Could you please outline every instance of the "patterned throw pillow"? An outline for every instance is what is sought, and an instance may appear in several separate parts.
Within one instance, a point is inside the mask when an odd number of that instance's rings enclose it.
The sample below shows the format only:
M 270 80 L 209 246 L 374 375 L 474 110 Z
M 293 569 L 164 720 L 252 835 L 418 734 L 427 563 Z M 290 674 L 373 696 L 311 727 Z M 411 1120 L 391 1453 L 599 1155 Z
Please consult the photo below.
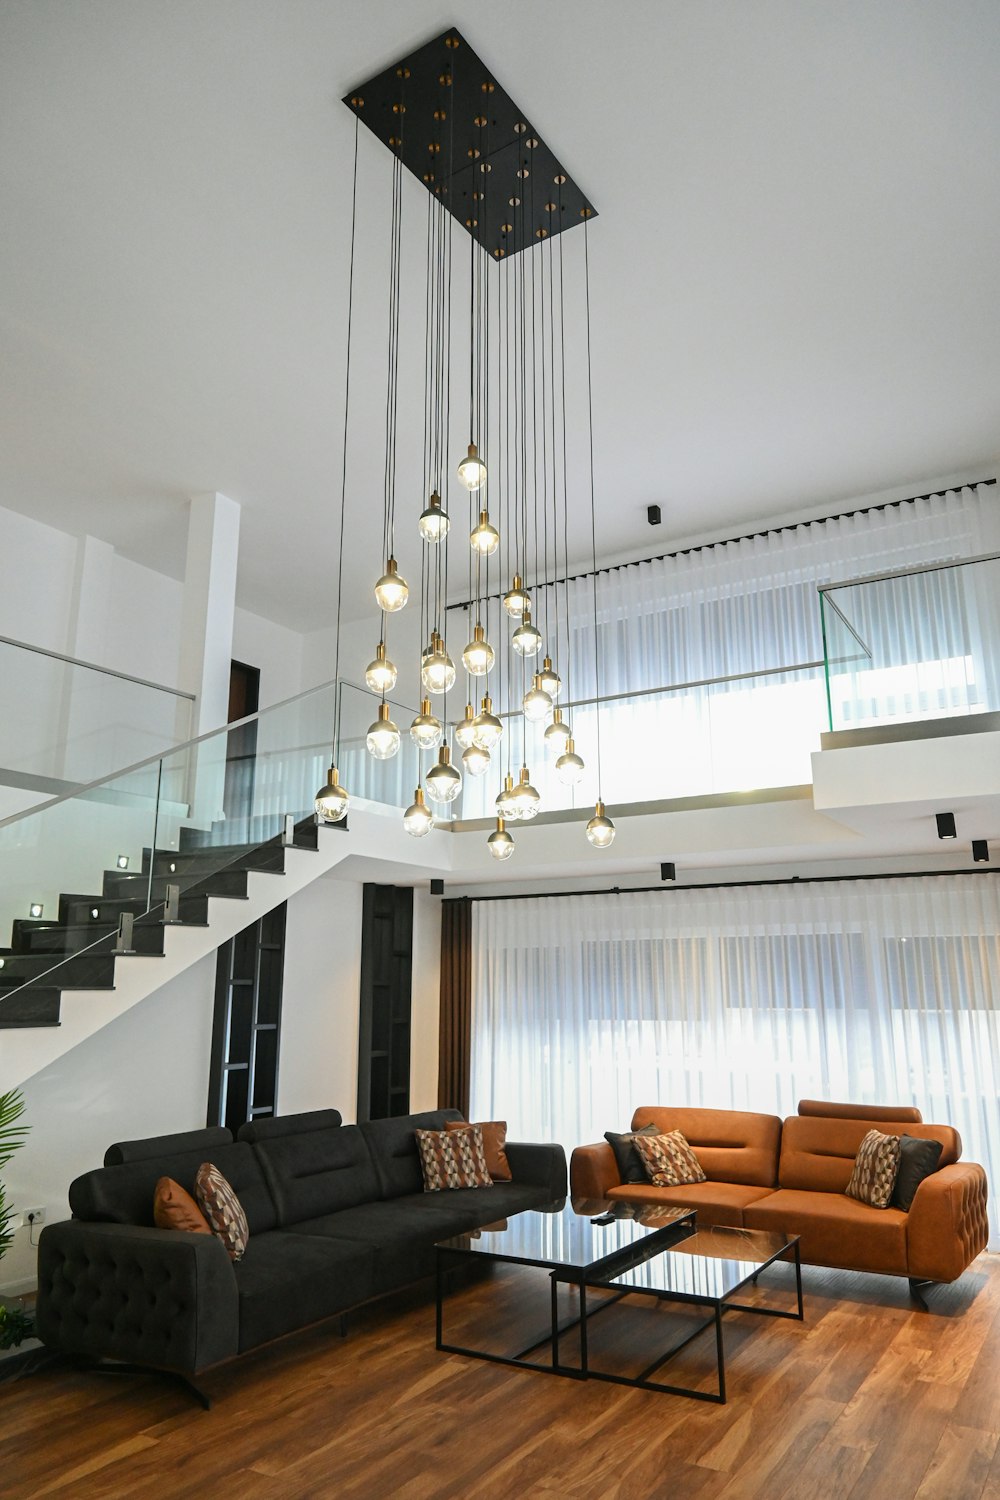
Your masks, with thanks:
M 633 1139 L 633 1145 L 640 1157 L 653 1184 L 661 1186 L 675 1186 L 706 1181 L 706 1176 L 687 1140 L 679 1130 L 650 1136 L 636 1134 Z
M 851 1177 L 845 1190 L 847 1195 L 876 1208 L 884 1209 L 889 1206 L 900 1164 L 901 1144 L 899 1135 L 886 1135 L 872 1128 L 864 1137 L 858 1150 Z
M 174 1179 L 164 1176 L 157 1180 L 154 1192 L 153 1215 L 157 1228 L 208 1234 L 212 1232 L 204 1215 L 192 1197 Z
M 471 1126 L 467 1129 L 450 1131 L 417 1130 L 415 1133 L 424 1181 L 424 1190 L 428 1192 L 462 1188 L 487 1188 L 493 1185 L 486 1163 L 482 1129 L 478 1126 Z
M 222 1242 L 231 1260 L 235 1262 L 241 1260 L 246 1250 L 249 1239 L 249 1227 L 245 1212 L 235 1192 L 223 1174 L 211 1163 L 205 1162 L 199 1169 L 195 1179 L 195 1197 L 207 1220 L 211 1230 Z
M 506 1143 L 507 1125 L 506 1121 L 479 1122 L 476 1127 L 482 1131 L 484 1151 L 489 1175 L 493 1181 L 512 1181 L 512 1172 L 506 1152 Z M 445 1128 L 449 1131 L 467 1130 L 474 1127 L 463 1121 L 448 1121 Z

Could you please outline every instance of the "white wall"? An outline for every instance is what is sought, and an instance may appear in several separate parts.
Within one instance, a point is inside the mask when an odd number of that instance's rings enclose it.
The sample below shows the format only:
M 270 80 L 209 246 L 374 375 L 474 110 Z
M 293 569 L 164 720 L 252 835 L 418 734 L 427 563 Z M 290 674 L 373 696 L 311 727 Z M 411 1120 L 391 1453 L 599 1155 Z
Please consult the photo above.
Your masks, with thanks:
M 339 1109 L 347 1122 L 356 1118 L 362 900 L 362 884 L 336 878 L 332 873 L 311 883 L 288 903 L 277 1104 L 281 1115 L 331 1107 Z
M 76 1176 L 102 1164 L 104 1152 L 112 1142 L 205 1126 L 215 982 L 215 954 L 207 957 L 23 1084 L 29 1140 L 3 1171 L 9 1195 L 15 1206 L 45 1206 L 48 1221 L 68 1217 L 68 1186 Z M 36 1258 L 27 1229 L 18 1229 L 14 1244 L 0 1263 L 0 1292 L 35 1284 Z M 67 994 L 63 1005 L 74 1004 L 74 996 Z

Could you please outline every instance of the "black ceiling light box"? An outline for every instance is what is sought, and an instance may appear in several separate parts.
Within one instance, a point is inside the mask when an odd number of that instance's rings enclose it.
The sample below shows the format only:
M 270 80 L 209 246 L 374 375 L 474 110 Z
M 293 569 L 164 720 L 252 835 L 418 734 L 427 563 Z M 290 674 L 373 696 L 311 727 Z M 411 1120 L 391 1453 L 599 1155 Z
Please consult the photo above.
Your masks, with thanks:
M 955 817 L 952 812 L 941 812 L 936 815 L 937 833 L 940 840 L 954 840 L 957 836 Z

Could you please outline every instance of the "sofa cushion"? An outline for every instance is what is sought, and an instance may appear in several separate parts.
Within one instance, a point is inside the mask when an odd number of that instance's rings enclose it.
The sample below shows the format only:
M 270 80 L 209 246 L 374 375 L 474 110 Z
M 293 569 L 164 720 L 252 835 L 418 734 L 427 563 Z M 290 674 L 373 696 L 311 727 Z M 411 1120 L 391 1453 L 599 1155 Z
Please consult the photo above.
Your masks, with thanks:
M 863 1119 L 870 1122 L 922 1123 L 922 1113 L 916 1106 L 893 1106 L 858 1104 L 804 1099 L 799 1101 L 797 1111 L 799 1116 L 816 1116 L 828 1118 Z
M 900 1136 L 883 1133 L 873 1128 L 866 1133 L 860 1145 L 845 1192 L 848 1196 L 883 1210 L 889 1206 L 899 1167 L 900 1155 Z
M 253 1146 L 276 1205 L 279 1225 L 286 1226 L 380 1198 L 380 1185 L 366 1139 L 359 1127 L 328 1124 L 294 1133 L 267 1133 Z
M 212 1163 L 203 1163 L 195 1177 L 195 1197 L 210 1226 L 211 1230 L 221 1241 L 232 1261 L 238 1261 L 243 1258 L 249 1239 L 249 1227 L 245 1212 L 235 1191 L 223 1175 Z
M 511 1181 L 513 1176 L 506 1150 L 507 1121 L 494 1121 L 490 1122 L 473 1122 L 482 1133 L 484 1150 L 488 1172 L 493 1181 Z M 469 1128 L 466 1121 L 448 1121 L 445 1128 L 449 1131 L 456 1131 Z
M 794 1116 L 785 1121 L 782 1129 L 779 1180 L 781 1187 L 806 1191 L 825 1191 L 838 1194 L 845 1192 L 861 1142 L 868 1130 L 874 1128 L 885 1131 L 892 1122 Z M 906 1133 L 916 1138 L 938 1140 L 943 1147 L 940 1165 L 945 1166 L 957 1160 L 961 1153 L 961 1138 L 951 1126 L 905 1124 Z
M 504 1207 L 494 1195 L 501 1192 L 499 1185 L 494 1191 L 466 1190 L 428 1198 L 424 1193 L 366 1204 L 295 1225 L 294 1234 L 298 1236 L 336 1237 L 360 1245 L 371 1259 L 376 1290 L 382 1292 L 431 1274 L 435 1266 L 434 1244 L 504 1214 Z M 475 1197 L 490 1204 L 490 1211 L 475 1211 L 466 1199 Z
M 649 1178 L 644 1164 L 634 1144 L 636 1134 L 655 1135 L 660 1133 L 656 1125 L 650 1123 L 639 1130 L 625 1133 L 606 1131 L 604 1137 L 614 1153 L 621 1184 L 649 1182 Z
M 880 1210 L 836 1192 L 781 1189 L 744 1208 L 745 1227 L 784 1231 L 801 1236 L 800 1252 L 802 1260 L 809 1263 L 858 1270 L 903 1275 L 907 1274 L 906 1213 L 890 1208 Z
M 693 1148 L 702 1168 L 710 1180 L 773 1187 L 778 1181 L 778 1154 L 781 1135 L 781 1120 L 776 1116 L 749 1112 L 679 1107 L 644 1106 L 636 1109 L 632 1121 L 633 1131 L 652 1122 L 661 1133 L 679 1129 Z
M 239 1301 L 239 1347 L 241 1352 L 362 1302 L 376 1292 L 370 1254 L 365 1246 L 329 1237 L 303 1236 L 285 1229 L 251 1237 L 244 1259 L 234 1265 Z
M 70 1185 L 69 1200 L 74 1216 L 89 1221 L 106 1221 L 144 1226 L 153 1226 L 153 1198 L 157 1179 L 168 1175 L 193 1195 L 195 1176 L 204 1161 L 214 1164 L 232 1186 L 246 1213 L 251 1234 L 263 1233 L 277 1226 L 276 1209 L 254 1149 L 244 1141 L 140 1160 L 131 1160 L 85 1173 Z
M 611 1187 L 606 1194 L 609 1199 L 639 1204 L 662 1205 L 696 1209 L 699 1224 L 743 1226 L 746 1206 L 769 1196 L 773 1190 L 757 1186 L 707 1181 L 703 1183 L 686 1184 L 673 1187 L 658 1187 L 648 1183 Z
M 381 1198 L 389 1198 L 422 1192 L 423 1182 L 415 1135 L 417 1129 L 444 1130 L 447 1121 L 460 1121 L 464 1118 L 459 1110 L 446 1109 L 366 1122 L 359 1126 L 369 1147 L 378 1177 Z
M 417 1130 L 415 1133 L 422 1171 L 424 1192 L 437 1192 L 467 1188 L 492 1189 L 493 1183 L 487 1167 L 481 1128 L 477 1126 L 467 1126 L 461 1129 L 447 1130 Z
M 635 1148 L 646 1169 L 650 1181 L 656 1186 L 677 1186 L 682 1184 L 702 1182 L 707 1179 L 695 1154 L 681 1132 L 674 1131 L 650 1136 L 637 1132 L 635 1136 Z
M 194 1198 L 169 1177 L 161 1177 L 157 1182 L 154 1192 L 153 1215 L 154 1223 L 157 1228 L 205 1234 L 212 1233 L 211 1227 Z
M 324 1109 L 281 1116 L 262 1117 L 243 1123 L 237 1134 L 237 1139 L 251 1144 L 285 1135 L 297 1135 L 317 1130 L 325 1130 L 339 1126 L 343 1118 L 338 1109 Z
M 940 1142 L 931 1140 L 921 1140 L 905 1133 L 900 1140 L 900 1163 L 892 1195 L 891 1206 L 905 1211 L 909 1210 L 918 1187 L 923 1180 L 937 1170 L 943 1148 Z

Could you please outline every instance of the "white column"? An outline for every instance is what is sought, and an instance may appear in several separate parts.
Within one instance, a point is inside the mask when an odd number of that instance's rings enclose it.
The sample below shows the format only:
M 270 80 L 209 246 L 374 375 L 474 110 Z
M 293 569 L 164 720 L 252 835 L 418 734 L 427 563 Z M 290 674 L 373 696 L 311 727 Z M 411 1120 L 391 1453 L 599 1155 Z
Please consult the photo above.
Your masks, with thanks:
M 179 663 L 180 687 L 196 695 L 191 735 L 199 737 L 227 723 L 234 620 L 240 517 L 240 505 L 219 493 L 193 497 L 190 506 Z M 194 755 L 169 756 L 165 762 L 162 795 L 167 815 L 172 801 L 187 805 L 181 819 L 206 827 L 224 818 L 223 807 L 227 736 L 221 733 L 202 744 Z M 169 817 L 160 821 L 168 827 Z
M 240 522 L 240 505 L 221 494 L 213 493 L 193 497 L 190 506 L 181 630 L 180 687 L 197 695 L 192 735 L 200 735 L 227 723 L 233 635 Z

